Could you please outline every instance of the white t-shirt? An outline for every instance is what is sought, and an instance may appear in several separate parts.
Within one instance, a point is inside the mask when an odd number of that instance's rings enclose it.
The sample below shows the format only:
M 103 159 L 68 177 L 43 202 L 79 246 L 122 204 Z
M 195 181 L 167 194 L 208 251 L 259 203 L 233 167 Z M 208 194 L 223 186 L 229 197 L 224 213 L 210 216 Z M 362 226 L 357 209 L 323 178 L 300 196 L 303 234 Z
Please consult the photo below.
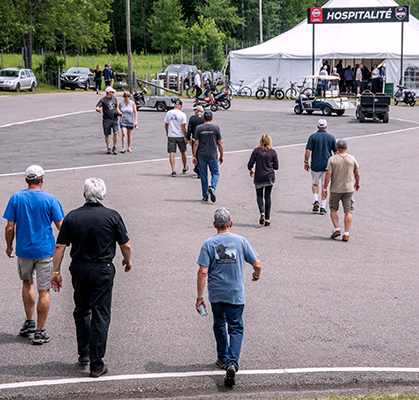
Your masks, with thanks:
M 377 69 L 379 68 L 375 68 L 375 70 L 374 68 L 371 74 L 371 78 L 374 79 L 379 78 L 380 74 L 379 70 Z
M 196 74 L 194 80 L 194 85 L 199 86 L 201 86 L 201 78 L 199 74 Z
M 176 109 L 174 109 L 167 112 L 164 121 L 165 123 L 169 124 L 168 135 L 168 137 L 184 137 L 184 135 L 182 129 L 182 123 L 183 125 L 184 123 L 186 127 L 187 119 L 186 114 L 180 110 Z

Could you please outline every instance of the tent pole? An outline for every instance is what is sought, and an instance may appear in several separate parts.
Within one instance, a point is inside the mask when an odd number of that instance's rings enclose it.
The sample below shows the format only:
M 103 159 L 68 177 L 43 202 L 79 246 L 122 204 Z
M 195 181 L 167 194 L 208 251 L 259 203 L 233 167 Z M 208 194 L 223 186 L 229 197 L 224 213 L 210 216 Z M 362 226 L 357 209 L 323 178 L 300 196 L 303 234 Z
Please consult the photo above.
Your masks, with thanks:
M 312 75 L 315 75 L 315 23 L 313 23 L 312 26 Z M 314 87 L 314 78 L 312 81 L 312 87 Z
M 399 85 L 403 85 L 403 56 L 404 32 L 404 22 L 401 22 L 401 51 L 400 70 L 400 78 Z

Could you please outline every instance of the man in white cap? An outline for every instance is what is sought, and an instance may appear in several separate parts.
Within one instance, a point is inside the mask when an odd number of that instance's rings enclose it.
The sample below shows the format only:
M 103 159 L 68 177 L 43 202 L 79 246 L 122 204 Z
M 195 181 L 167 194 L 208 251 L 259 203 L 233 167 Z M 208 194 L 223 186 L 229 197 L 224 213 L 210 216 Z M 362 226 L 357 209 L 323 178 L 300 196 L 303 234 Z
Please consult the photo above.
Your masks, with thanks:
M 245 261 L 253 266 L 252 281 L 259 281 L 262 267 L 257 253 L 246 239 L 230 232 L 233 223 L 230 211 L 225 208 L 220 208 L 215 211 L 213 224 L 217 231 L 216 235 L 208 239 L 203 243 L 198 260 L 197 288 L 196 311 L 201 314 L 200 306 L 206 307 L 203 296 L 206 280 L 208 275 L 208 294 L 214 320 L 213 327 L 217 348 L 217 357 L 216 366 L 227 371 L 224 383 L 226 387 L 232 387 L 235 383 L 235 375 L 239 367 L 239 360 L 243 336 L 243 321 L 242 316 L 245 302 L 244 283 L 244 265 Z M 229 341 L 227 335 L 226 323 L 228 327 Z
M 28 188 L 13 194 L 10 199 L 3 216 L 7 221 L 5 232 L 6 248 L 6 253 L 9 258 L 13 258 L 13 241 L 16 236 L 16 253 L 19 277 L 23 282 L 22 295 L 26 318 L 22 328 L 19 332 L 21 336 L 27 336 L 32 333 L 36 333 L 31 343 L 41 345 L 50 341 L 50 337 L 45 330 L 45 326 L 50 304 L 49 284 L 52 270 L 52 257 L 55 245 L 55 241 L 51 225 L 53 221 L 59 231 L 64 215 L 63 209 L 56 197 L 43 191 L 44 173 L 43 169 L 37 165 L 32 165 L 26 169 L 25 176 Z M 37 287 L 39 296 L 37 307 L 37 324 L 34 320 L 35 300 L 34 281 L 36 271 Z
M 355 158 L 347 153 L 347 141 L 340 138 L 337 142 L 337 153 L 328 160 L 327 171 L 325 178 L 325 183 L 323 191 L 327 194 L 327 188 L 330 181 L 331 185 L 330 190 L 329 204 L 331 212 L 331 218 L 334 228 L 330 238 L 335 239 L 341 235 L 339 224 L 339 217 L 338 215 L 339 203 L 341 200 L 344 210 L 344 233 L 342 237 L 342 241 L 347 242 L 349 239 L 349 232 L 352 222 L 352 214 L 354 209 L 353 204 L 353 196 L 354 190 L 358 191 L 360 187 L 360 176 L 358 163 Z
M 319 183 L 321 183 L 324 188 L 324 182 L 326 171 L 327 163 L 332 154 L 337 152 L 335 137 L 327 132 L 327 121 L 324 119 L 319 119 L 317 124 L 318 130 L 317 132 L 310 135 L 306 147 L 304 159 L 304 167 L 306 171 L 311 171 L 312 181 L 313 205 L 312 212 L 318 212 L 320 208 L 320 214 L 323 215 L 326 213 L 326 204 L 327 196 L 323 190 L 321 194 L 321 205 L 319 202 Z M 311 165 L 309 162 L 311 155 Z
M 117 101 L 114 97 L 115 90 L 110 86 L 106 88 L 106 96 L 100 99 L 96 106 L 96 112 L 102 113 L 103 129 L 105 137 L 105 141 L 107 148 L 107 154 L 118 154 L 116 147 L 118 138 L 118 116 L 123 116 L 117 109 Z M 113 130 L 113 147 L 111 152 L 110 143 L 110 136 Z

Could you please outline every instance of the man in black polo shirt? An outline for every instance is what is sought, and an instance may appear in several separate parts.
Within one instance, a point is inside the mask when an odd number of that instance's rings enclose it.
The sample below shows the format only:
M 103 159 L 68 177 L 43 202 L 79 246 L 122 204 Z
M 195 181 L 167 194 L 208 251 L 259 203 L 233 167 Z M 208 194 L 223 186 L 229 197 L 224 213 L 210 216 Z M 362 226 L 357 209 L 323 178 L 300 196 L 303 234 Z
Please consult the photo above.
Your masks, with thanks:
M 66 246 L 72 245 L 70 254 L 72 259 L 70 269 L 74 291 L 75 310 L 74 315 L 77 335 L 79 363 L 86 366 L 90 360 L 90 377 L 99 377 L 108 371 L 107 367 L 102 360 L 105 354 L 111 311 L 112 290 L 115 273 L 115 268 L 112 262 L 116 252 L 116 241 L 119 245 L 123 256 L 123 263 L 126 273 L 132 268 L 130 243 L 123 220 L 118 212 L 104 207 L 100 202 L 106 194 L 106 187 L 102 179 L 90 178 L 84 182 L 84 195 L 86 202 L 83 206 L 68 213 L 64 220 L 58 237 L 53 256 L 53 268 L 50 286 L 54 291 L 59 292 L 62 285 L 60 269 Z

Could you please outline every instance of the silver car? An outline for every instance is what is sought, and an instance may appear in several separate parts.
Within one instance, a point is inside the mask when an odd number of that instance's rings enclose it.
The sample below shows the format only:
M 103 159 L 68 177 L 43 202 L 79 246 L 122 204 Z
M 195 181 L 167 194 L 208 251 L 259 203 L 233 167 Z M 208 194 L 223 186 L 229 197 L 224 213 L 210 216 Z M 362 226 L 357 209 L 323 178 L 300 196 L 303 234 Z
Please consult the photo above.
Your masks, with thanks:
M 37 85 L 37 81 L 35 75 L 31 69 L 11 68 L 5 68 L 0 71 L 0 89 L 13 90 L 17 92 L 24 89 L 28 89 L 34 92 Z

